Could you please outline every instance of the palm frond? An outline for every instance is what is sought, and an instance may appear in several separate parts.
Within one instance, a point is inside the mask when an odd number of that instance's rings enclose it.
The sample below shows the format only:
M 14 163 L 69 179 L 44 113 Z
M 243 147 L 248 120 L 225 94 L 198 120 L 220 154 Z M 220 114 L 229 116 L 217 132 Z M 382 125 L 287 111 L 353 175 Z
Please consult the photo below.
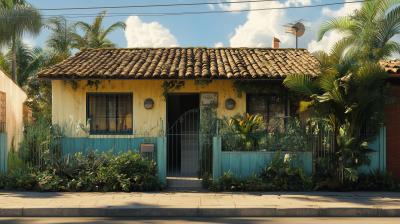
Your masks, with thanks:
M 333 18 L 324 22 L 320 27 L 317 32 L 317 41 L 321 41 L 325 33 L 332 31 L 343 34 L 347 36 L 349 36 L 354 35 L 356 23 L 348 17 L 336 17 L 338 18 Z
M 289 88 L 290 90 L 304 94 L 308 96 L 311 96 L 319 93 L 319 90 L 313 82 L 313 81 L 310 76 L 298 74 L 292 74 L 294 75 L 289 75 L 284 81 L 283 83 L 285 87 Z

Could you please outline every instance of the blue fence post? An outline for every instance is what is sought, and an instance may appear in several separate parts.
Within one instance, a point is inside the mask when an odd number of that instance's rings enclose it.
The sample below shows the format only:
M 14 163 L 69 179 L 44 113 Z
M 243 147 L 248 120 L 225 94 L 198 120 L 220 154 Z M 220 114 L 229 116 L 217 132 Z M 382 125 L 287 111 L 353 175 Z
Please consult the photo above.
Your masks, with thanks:
M 0 175 L 3 172 L 4 175 L 7 171 L 7 138 L 7 134 L 0 134 Z
M 220 176 L 221 178 L 222 170 L 222 166 L 221 168 L 222 161 L 221 148 L 222 150 L 221 143 L 221 137 L 214 137 L 213 140 L 213 180 L 217 180 Z
M 380 138 L 379 144 L 380 142 L 379 151 L 379 170 L 383 171 L 386 170 L 386 128 L 387 127 L 383 126 L 380 131 L 379 138 Z
M 166 138 L 167 137 L 157 137 L 157 155 L 158 175 L 158 180 L 166 184 L 167 182 L 167 159 Z

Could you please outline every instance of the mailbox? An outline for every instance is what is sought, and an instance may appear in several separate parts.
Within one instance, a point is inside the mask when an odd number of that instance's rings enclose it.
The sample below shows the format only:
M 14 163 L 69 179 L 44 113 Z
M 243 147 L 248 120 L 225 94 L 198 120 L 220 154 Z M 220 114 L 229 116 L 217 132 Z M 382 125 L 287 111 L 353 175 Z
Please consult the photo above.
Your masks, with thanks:
M 141 144 L 141 150 L 142 154 L 144 152 L 148 152 L 153 153 L 154 151 L 154 144 Z

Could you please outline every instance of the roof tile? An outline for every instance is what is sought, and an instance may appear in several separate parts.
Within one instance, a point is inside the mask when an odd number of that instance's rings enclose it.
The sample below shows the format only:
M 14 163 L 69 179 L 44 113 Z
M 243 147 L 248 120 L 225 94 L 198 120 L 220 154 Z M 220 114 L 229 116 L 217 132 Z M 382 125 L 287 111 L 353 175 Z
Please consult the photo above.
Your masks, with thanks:
M 101 78 L 114 79 L 200 79 L 204 78 L 221 79 L 253 79 L 284 78 L 291 74 L 295 73 L 315 76 L 319 73 L 319 61 L 305 49 L 294 50 L 294 49 L 252 48 L 206 48 L 202 47 L 194 48 L 190 47 L 186 48 L 158 48 L 106 49 L 83 49 L 73 56 L 54 66 L 36 74 L 38 78 L 55 79 L 97 79 Z M 400 68 L 400 60 L 399 63 L 386 63 L 389 68 Z

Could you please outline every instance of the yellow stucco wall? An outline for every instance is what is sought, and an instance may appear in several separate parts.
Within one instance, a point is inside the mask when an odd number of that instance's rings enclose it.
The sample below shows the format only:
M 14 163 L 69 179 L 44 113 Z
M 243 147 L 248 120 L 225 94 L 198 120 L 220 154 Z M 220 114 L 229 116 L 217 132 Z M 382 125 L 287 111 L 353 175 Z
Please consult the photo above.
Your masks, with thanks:
M 86 85 L 87 81 L 78 81 L 78 88 L 74 91 L 68 82 L 65 86 L 62 80 L 52 80 L 53 90 L 53 108 L 52 112 L 53 124 L 59 124 L 70 123 L 72 117 L 74 124 L 79 120 L 86 122 L 86 93 L 94 92 L 111 93 L 133 93 L 133 134 L 142 134 L 147 133 L 151 135 L 156 135 L 160 133 L 161 129 L 161 123 L 163 122 L 165 131 L 166 117 L 166 102 L 164 99 L 162 85 L 164 81 L 160 80 L 120 80 L 104 81 L 98 86 L 98 90 L 88 87 L 82 88 Z M 241 99 L 237 98 L 237 94 L 232 87 L 233 81 L 229 80 L 219 80 L 214 81 L 204 88 L 194 85 L 194 81 L 185 81 L 185 86 L 175 93 L 188 93 L 211 92 L 218 92 L 218 106 L 217 111 L 218 117 L 227 116 L 227 117 L 236 115 L 238 113 L 242 113 L 246 111 L 245 94 Z M 232 110 L 226 110 L 225 105 L 225 100 L 232 97 L 236 102 L 236 107 Z M 144 100 L 148 98 L 153 99 L 154 103 L 153 109 L 147 111 L 144 107 Z M 91 136 L 94 137 L 102 137 L 100 136 Z
M 21 129 L 23 122 L 23 104 L 27 99 L 27 94 L 0 68 L 0 91 L 6 93 L 6 131 L 8 135 L 7 137 L 8 149 L 10 148 L 12 137 L 15 136 L 15 146 L 19 142 L 19 138 L 17 134 L 20 134 L 22 130 Z

